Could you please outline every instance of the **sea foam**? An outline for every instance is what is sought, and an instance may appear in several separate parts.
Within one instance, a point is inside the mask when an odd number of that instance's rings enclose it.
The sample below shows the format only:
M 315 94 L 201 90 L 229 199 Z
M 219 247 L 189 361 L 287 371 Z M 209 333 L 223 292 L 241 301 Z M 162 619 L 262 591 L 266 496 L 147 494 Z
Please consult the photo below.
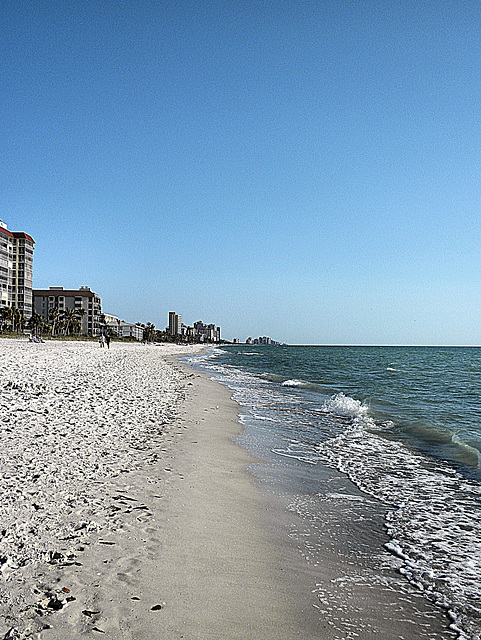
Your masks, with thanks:
M 338 416 L 353 417 L 360 417 L 366 414 L 369 408 L 360 401 L 348 396 L 341 392 L 333 396 L 324 402 L 322 406 L 322 411 Z

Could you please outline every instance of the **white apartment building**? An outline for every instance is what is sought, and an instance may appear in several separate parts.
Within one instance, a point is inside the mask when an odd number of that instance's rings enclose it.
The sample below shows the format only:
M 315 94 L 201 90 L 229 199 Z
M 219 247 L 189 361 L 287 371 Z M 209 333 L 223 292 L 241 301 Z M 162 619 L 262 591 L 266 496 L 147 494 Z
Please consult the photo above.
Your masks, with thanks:
M 206 325 L 202 321 L 198 321 L 194 323 L 194 328 L 196 335 L 200 340 L 202 342 L 220 342 L 221 338 L 221 328 L 213 323 Z
M 118 324 L 122 321 L 117 317 L 113 315 L 103 312 L 103 317 L 105 324 L 110 325 L 108 326 Z
M 121 338 L 128 338 L 140 341 L 143 339 L 143 327 L 135 324 L 126 322 L 110 314 L 104 313 L 103 315 L 106 327 L 110 330 L 111 334 Z
M 120 327 L 120 337 L 125 338 L 135 339 L 135 340 L 139 341 L 143 340 L 143 327 L 138 325 L 122 321 L 121 320 Z
M 33 285 L 33 255 L 35 242 L 32 237 L 23 232 L 10 232 L 4 222 L 0 221 L 0 307 L 15 307 L 21 311 L 26 319 L 31 318 L 33 307 L 32 289 Z
M 84 286 L 77 289 L 65 289 L 62 287 L 51 287 L 48 289 L 37 289 L 33 290 L 34 305 L 34 311 L 46 321 L 49 321 L 50 310 L 54 308 L 58 308 L 60 312 L 69 309 L 77 311 L 81 322 L 81 333 L 85 335 L 90 335 L 95 336 L 100 334 L 101 322 L 101 298 L 96 294 L 88 286 Z

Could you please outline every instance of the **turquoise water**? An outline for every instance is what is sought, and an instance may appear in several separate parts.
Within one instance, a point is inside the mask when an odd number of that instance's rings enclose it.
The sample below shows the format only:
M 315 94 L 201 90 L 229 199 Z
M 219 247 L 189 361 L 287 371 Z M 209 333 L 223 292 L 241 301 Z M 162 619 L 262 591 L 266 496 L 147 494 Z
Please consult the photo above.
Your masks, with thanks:
M 321 465 L 340 471 L 365 495 L 375 500 L 385 508 L 384 527 L 389 542 L 380 543 L 399 562 L 398 571 L 428 599 L 449 612 L 453 628 L 461 638 L 481 638 L 481 348 L 395 347 L 335 347 L 253 346 L 236 345 L 209 351 L 194 361 L 213 377 L 230 387 L 243 412 L 242 421 L 252 429 L 269 430 L 275 436 L 271 454 L 281 459 L 286 457 L 307 465 Z
M 338 411 L 350 411 L 349 398 L 361 403 L 360 407 L 373 422 L 372 428 L 382 428 L 384 437 L 392 437 L 434 456 L 479 468 L 481 460 L 481 348 L 353 347 L 285 347 L 264 348 L 254 347 L 231 348 L 218 356 L 221 363 L 238 367 L 277 383 L 310 392 L 304 396 L 311 401 L 328 400 L 342 393 L 346 398 L 346 404 L 338 397 Z

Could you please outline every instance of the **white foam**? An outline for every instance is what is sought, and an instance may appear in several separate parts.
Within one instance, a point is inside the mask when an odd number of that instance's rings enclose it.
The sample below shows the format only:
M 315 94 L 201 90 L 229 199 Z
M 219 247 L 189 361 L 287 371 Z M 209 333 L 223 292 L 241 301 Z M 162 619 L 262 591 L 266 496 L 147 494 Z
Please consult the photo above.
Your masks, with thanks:
M 321 407 L 322 411 L 330 413 L 337 416 L 343 416 L 347 417 L 352 416 L 362 416 L 366 414 L 368 410 L 367 406 L 362 404 L 362 402 L 344 394 L 342 392 L 332 396 L 329 400 L 325 401 Z
M 457 472 L 449 467 L 445 470 L 440 464 L 435 467 L 422 455 L 409 450 L 400 443 L 387 440 L 362 428 L 362 423 L 354 416 L 352 426 L 337 437 L 318 445 L 322 458 L 344 472 L 360 489 L 391 507 L 386 515 L 385 524 L 390 540 L 384 547 L 403 560 L 403 565 L 399 570 L 413 585 L 426 592 L 429 598 L 438 605 L 455 610 L 461 628 L 470 628 L 470 612 L 474 611 L 479 600 L 481 565 L 481 516 L 479 509 L 481 489 L 477 483 L 465 479 Z
M 467 443 L 461 438 L 457 434 L 453 434 L 451 437 L 452 442 L 457 445 L 461 449 L 462 449 L 469 455 L 476 459 L 477 459 L 477 464 L 478 468 L 481 468 L 481 451 L 472 446 Z
M 282 381 L 282 386 L 287 387 L 301 387 L 308 386 L 306 385 L 309 384 L 302 380 L 295 379 L 291 379 L 283 382 Z

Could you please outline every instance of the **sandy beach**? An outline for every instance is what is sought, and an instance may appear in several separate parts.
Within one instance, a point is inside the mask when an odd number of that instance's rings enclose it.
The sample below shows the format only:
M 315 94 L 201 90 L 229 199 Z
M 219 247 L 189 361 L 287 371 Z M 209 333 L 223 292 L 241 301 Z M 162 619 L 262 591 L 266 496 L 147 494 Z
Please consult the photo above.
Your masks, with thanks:
M 240 408 L 231 398 L 231 390 L 178 360 L 202 348 L 113 343 L 110 350 L 88 342 L 47 341 L 44 345 L 8 339 L 0 340 L 1 427 L 0 456 L 0 639 L 5 640 L 63 640 L 100 637 L 113 640 L 247 640 L 334 640 L 339 638 L 425 640 L 456 638 L 441 610 L 425 600 L 422 593 L 398 575 L 385 554 L 379 566 L 379 540 L 383 539 L 381 506 L 375 501 L 366 501 L 346 477 L 331 468 L 303 464 L 289 458 L 272 459 L 275 442 L 269 442 L 268 431 L 256 435 L 238 421 Z M 361 557 L 353 551 L 360 538 L 367 555 Z M 253 442 L 263 443 L 267 451 L 253 448 Z M 335 502 L 323 498 L 325 492 L 337 496 Z M 303 509 L 317 515 L 304 519 Z M 370 527 L 361 527 L 368 517 Z
M 38 638 L 62 640 L 83 636 L 136 640 L 159 638 L 283 639 L 324 637 L 301 559 L 284 534 L 273 508 L 245 469 L 256 460 L 233 440 L 240 430 L 236 407 L 228 390 L 176 362 L 179 355 L 190 353 L 195 347 L 125 345 L 113 342 L 109 351 L 94 343 L 66 342 L 29 343 L 23 340 L 0 340 L 0 376 L 2 408 L 0 538 L 0 639 Z

